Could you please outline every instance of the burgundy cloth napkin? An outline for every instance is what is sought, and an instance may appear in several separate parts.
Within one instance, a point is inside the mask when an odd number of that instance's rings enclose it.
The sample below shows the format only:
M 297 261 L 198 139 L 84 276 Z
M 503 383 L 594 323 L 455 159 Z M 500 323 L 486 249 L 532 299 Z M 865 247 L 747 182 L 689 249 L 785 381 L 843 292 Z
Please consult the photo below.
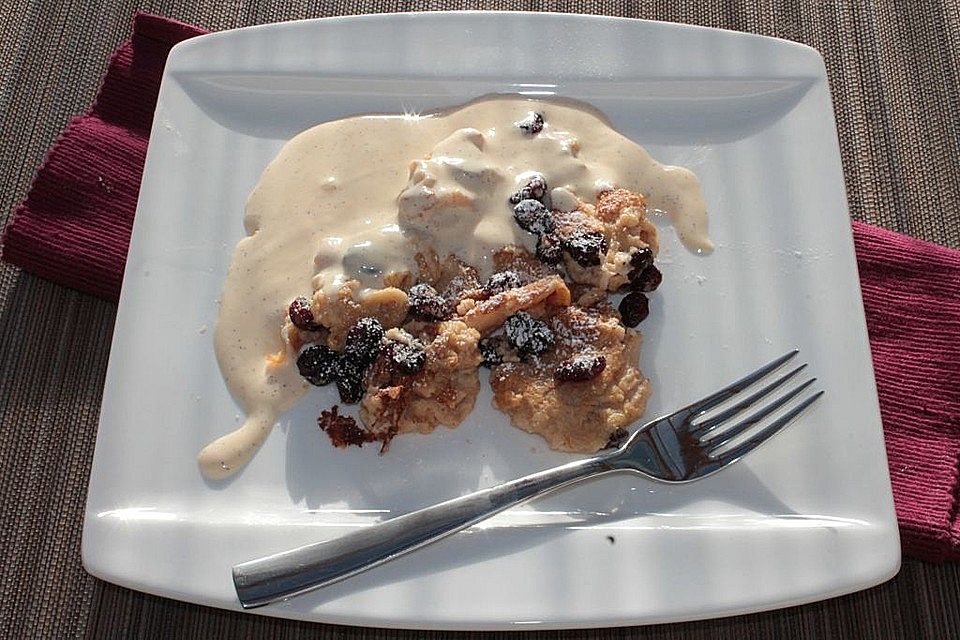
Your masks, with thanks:
M 854 238 L 895 502 L 905 555 L 935 561 L 960 560 L 960 525 L 957 506 L 960 499 L 960 252 L 861 223 L 854 223 Z
M 935 561 L 960 560 L 960 529 L 957 511 L 960 464 L 960 253 L 861 223 L 854 223 L 854 234 L 896 504 L 905 555 Z M 4 231 L 2 259 L 49 279 L 112 301 L 118 298 L 153 113 L 165 60 L 172 45 L 206 31 L 163 17 L 140 13 L 135 17 L 133 36 L 113 54 L 100 91 L 90 111 L 72 121 L 48 153 L 25 200 L 16 209 Z
M 114 52 L 94 104 L 86 114 L 72 119 L 45 157 L 25 200 L 15 209 L 2 235 L 2 259 L 50 280 L 114 301 L 118 299 L 155 106 L 167 54 L 176 43 L 207 32 L 202 29 L 163 17 L 142 13 L 135 15 L 133 36 Z

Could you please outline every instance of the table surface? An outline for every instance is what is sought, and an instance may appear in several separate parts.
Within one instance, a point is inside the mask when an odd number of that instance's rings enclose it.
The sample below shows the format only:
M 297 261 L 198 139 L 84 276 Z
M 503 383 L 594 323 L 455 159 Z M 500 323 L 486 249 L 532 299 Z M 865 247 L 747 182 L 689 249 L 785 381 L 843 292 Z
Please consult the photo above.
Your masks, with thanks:
M 218 30 L 280 20 L 382 11 L 450 9 L 523 9 L 610 14 L 704 25 L 781 37 L 809 44 L 824 54 L 830 78 L 852 217 L 949 246 L 960 247 L 960 130 L 960 4 L 949 0 L 884 3 L 832 0 L 621 1 L 565 0 L 317 2 L 269 1 L 157 0 L 153 2 L 82 0 L 0 0 L 0 163 L 5 175 L 0 187 L 0 223 L 25 193 L 42 155 L 68 120 L 90 104 L 110 51 L 128 35 L 133 12 L 141 8 Z M 80 560 L 82 516 L 116 306 L 0 264 L 0 560 L 0 637 L 237 638 L 456 638 L 481 634 L 419 633 L 300 623 L 216 610 L 141 594 L 96 580 L 83 571 Z M 906 560 L 899 576 L 883 586 L 829 601 L 762 614 L 674 625 L 573 632 L 498 633 L 494 637 L 685 638 L 944 638 L 960 636 L 960 565 L 939 566 Z

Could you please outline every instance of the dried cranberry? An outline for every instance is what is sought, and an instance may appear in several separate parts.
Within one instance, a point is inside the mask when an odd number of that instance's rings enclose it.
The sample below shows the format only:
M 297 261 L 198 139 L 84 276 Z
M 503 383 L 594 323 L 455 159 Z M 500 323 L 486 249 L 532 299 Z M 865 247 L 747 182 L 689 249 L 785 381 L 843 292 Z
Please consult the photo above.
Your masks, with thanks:
M 553 333 L 546 323 L 532 317 L 529 313 L 520 311 L 507 319 L 504 324 L 504 330 L 510 345 L 517 350 L 521 356 L 538 355 L 543 353 L 554 345 L 555 338 Z
M 412 286 L 408 293 L 409 306 L 411 314 L 417 319 L 425 321 L 439 321 L 449 319 L 453 314 L 453 308 L 449 301 L 445 300 L 433 287 L 425 283 Z
M 540 235 L 553 232 L 557 226 L 549 210 L 542 203 L 537 200 L 531 199 L 521 200 L 513 209 L 515 221 L 524 230 L 534 234 Z
M 390 341 L 385 348 L 385 354 L 394 368 L 400 373 L 406 375 L 412 375 L 422 370 L 426 363 L 426 354 L 422 346 L 416 343 L 408 344 Z
M 490 296 L 493 296 L 508 290 L 517 288 L 523 285 L 520 277 L 516 272 L 508 270 L 508 271 L 499 272 L 492 275 L 484 285 L 483 287 Z
M 322 345 L 308 345 L 300 354 L 297 359 L 297 365 L 299 372 L 307 381 L 316 386 L 325 386 L 335 379 L 338 357 L 338 353 L 327 347 Z
M 294 299 L 290 305 L 288 311 L 291 322 L 299 329 L 307 331 L 316 331 L 322 328 L 316 321 L 311 309 L 311 302 L 305 297 L 301 296 Z
M 533 135 L 538 133 L 543 129 L 544 121 L 542 114 L 531 111 L 524 119 L 515 123 L 517 127 L 518 127 L 525 132 Z
M 536 255 L 539 260 L 544 263 L 553 266 L 559 264 L 562 260 L 562 243 L 557 235 L 550 233 L 541 235 L 538 239 L 536 247 Z
M 608 246 L 607 241 L 602 233 L 595 231 L 585 231 L 583 232 L 575 233 L 568 237 L 563 239 L 563 247 L 575 262 L 583 267 L 598 266 L 602 261 L 602 256 L 606 253 Z
M 532 199 L 541 201 L 546 193 L 547 189 L 547 184 L 543 175 L 536 174 L 528 180 L 527 184 L 518 191 L 511 195 L 510 200 L 510 204 L 518 204 L 521 200 Z
M 490 368 L 503 363 L 503 340 L 501 336 L 480 339 L 478 347 L 482 357 L 482 365 Z
M 348 331 L 345 342 L 345 356 L 351 357 L 357 362 L 364 366 L 373 362 L 379 354 L 381 347 L 381 342 L 384 335 L 384 329 L 378 320 L 372 317 L 361 317 Z
M 572 381 L 586 381 L 592 379 L 601 373 L 606 368 L 606 358 L 602 355 L 577 355 L 558 364 L 554 372 L 555 379 L 565 382 Z
M 630 280 L 630 289 L 643 292 L 651 292 L 657 289 L 662 281 L 662 274 L 656 266 L 652 264 L 638 274 L 634 270 L 627 276 Z
M 643 247 L 637 249 L 631 254 L 630 265 L 635 269 L 642 271 L 653 264 L 654 258 L 652 251 L 649 247 Z
M 363 380 L 365 364 L 358 362 L 345 353 L 338 361 L 336 372 L 336 385 L 341 399 L 344 403 L 351 404 L 359 402 L 364 393 L 364 385 Z
M 618 308 L 624 325 L 628 327 L 635 327 L 647 317 L 649 313 L 649 304 L 647 296 L 640 292 L 631 292 L 625 296 L 621 301 Z

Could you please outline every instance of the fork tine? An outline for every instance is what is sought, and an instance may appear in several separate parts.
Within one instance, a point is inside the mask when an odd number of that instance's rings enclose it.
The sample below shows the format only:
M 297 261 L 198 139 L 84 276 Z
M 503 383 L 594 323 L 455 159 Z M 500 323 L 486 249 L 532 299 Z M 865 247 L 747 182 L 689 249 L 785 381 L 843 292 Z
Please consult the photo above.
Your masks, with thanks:
M 797 355 L 799 351 L 795 349 L 718 391 L 688 406 L 686 410 L 693 413 L 700 413 L 718 405 L 753 384 Z
M 712 437 L 703 440 L 703 444 L 715 449 L 727 444 L 743 433 L 757 424 L 772 413 L 785 405 L 816 381 L 816 378 L 812 378 L 771 402 L 731 427 Z
M 690 432 L 695 435 L 702 437 L 708 434 L 718 426 L 756 403 L 784 384 L 806 368 L 808 364 L 803 364 L 780 377 L 774 382 L 764 387 L 748 397 L 711 418 L 692 425 Z
M 780 432 L 804 411 L 813 404 L 825 393 L 821 390 L 816 393 L 764 428 L 744 442 L 724 453 L 714 456 L 709 453 L 722 467 L 736 461 Z

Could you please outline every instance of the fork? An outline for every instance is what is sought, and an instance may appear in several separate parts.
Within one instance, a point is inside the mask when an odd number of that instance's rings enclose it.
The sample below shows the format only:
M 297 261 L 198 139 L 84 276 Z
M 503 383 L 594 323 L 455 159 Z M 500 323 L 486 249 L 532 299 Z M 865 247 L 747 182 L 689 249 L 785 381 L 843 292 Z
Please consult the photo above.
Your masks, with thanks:
M 681 483 L 702 479 L 737 461 L 781 431 L 825 393 L 807 391 L 817 378 L 811 378 L 785 392 L 786 385 L 806 367 L 804 363 L 747 395 L 746 391 L 799 354 L 795 349 L 720 390 L 673 413 L 646 423 L 619 448 L 546 470 L 397 517 L 329 541 L 316 543 L 235 565 L 232 571 L 234 584 L 243 609 L 254 608 L 335 583 L 406 554 L 462 530 L 508 508 L 557 489 L 597 475 L 618 471 L 633 471 L 662 482 Z M 744 412 L 778 390 L 782 392 L 748 416 Z

